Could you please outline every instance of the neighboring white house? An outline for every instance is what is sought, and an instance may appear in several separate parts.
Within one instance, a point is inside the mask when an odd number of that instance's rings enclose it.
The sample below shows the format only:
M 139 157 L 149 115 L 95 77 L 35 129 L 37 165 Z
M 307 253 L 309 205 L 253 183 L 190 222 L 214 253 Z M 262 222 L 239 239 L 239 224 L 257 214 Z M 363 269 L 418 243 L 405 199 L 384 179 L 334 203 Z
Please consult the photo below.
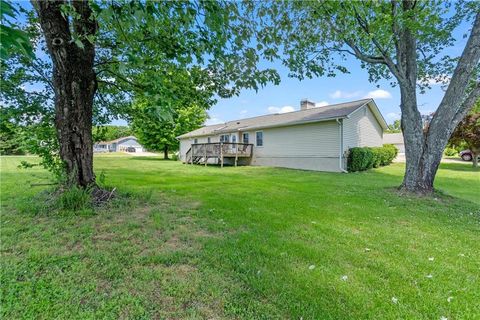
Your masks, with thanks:
M 404 143 L 403 134 L 401 133 L 385 133 L 384 136 L 384 144 L 392 144 L 396 146 L 398 150 L 399 153 L 405 153 L 405 147 Z
M 373 99 L 366 99 L 357 101 L 320 107 L 315 107 L 315 103 L 305 100 L 301 100 L 301 110 L 287 113 L 268 115 L 232 121 L 216 125 L 206 126 L 177 137 L 180 142 L 180 160 L 189 163 L 222 163 L 222 158 L 225 163 L 240 163 L 253 165 L 294 168 L 299 169 L 340 172 L 346 169 L 346 154 L 350 147 L 365 146 L 381 146 L 383 142 L 383 131 L 388 128 L 386 123 Z
M 128 137 L 123 137 L 110 141 L 104 141 L 95 143 L 93 151 L 96 152 L 144 152 L 144 149 L 142 145 L 140 145 L 136 137 L 132 136 L 126 136 Z

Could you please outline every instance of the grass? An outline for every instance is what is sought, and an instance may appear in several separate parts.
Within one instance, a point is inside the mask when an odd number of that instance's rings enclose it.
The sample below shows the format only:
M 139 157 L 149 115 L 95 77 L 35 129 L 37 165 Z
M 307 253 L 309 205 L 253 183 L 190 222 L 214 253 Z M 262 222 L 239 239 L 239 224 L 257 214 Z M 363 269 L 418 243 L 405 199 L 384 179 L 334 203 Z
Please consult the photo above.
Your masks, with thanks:
M 401 181 L 403 166 L 398 164 L 362 173 L 342 174 L 255 167 L 222 168 L 185 165 L 157 158 L 100 156 L 95 159 L 96 172 L 104 171 L 108 185 L 116 186 L 123 196 L 93 215 L 43 213 L 32 198 L 41 190 L 29 184 L 48 181 L 48 174 L 38 167 L 28 170 L 16 169 L 22 157 L 3 157 L 1 166 L 2 318 L 157 318 L 180 319 L 439 319 L 480 319 L 480 172 L 464 164 L 442 164 L 435 186 L 442 191 L 434 198 L 399 197 L 393 190 Z

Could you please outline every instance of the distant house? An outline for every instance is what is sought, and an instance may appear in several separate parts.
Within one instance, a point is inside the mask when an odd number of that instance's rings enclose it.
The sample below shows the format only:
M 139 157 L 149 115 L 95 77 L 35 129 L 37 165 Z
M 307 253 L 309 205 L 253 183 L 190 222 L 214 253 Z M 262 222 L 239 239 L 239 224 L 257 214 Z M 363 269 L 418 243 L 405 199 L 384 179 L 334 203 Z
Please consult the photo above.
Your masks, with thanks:
M 143 152 L 145 151 L 142 145 L 140 145 L 136 137 L 132 136 L 126 136 L 128 137 L 123 137 L 110 141 L 104 141 L 98 142 L 94 144 L 93 151 L 98 153 L 101 152 Z
M 180 146 L 179 158 L 186 163 L 209 163 L 230 164 L 234 165 L 243 164 L 338 172 L 346 170 L 346 154 L 350 147 L 365 146 L 381 146 L 383 142 L 383 132 L 387 129 L 387 125 L 376 104 L 371 98 L 347 103 L 318 107 L 313 102 L 306 100 L 301 100 L 301 110 L 287 113 L 267 115 L 227 122 L 222 124 L 207 126 L 179 136 Z
M 404 143 L 403 134 L 401 133 L 387 133 L 385 134 L 384 135 L 384 143 L 387 144 L 392 144 L 396 146 L 399 151 L 399 153 L 405 153 L 405 147 Z

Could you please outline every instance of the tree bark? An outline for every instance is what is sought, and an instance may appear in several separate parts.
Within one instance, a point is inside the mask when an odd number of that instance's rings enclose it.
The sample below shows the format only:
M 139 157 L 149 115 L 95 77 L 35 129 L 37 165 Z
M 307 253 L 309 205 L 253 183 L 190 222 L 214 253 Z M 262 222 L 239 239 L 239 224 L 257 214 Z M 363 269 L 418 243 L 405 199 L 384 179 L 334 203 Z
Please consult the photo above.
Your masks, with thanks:
M 65 164 L 66 172 L 70 182 L 82 187 L 86 187 L 95 183 L 93 167 L 92 119 L 94 95 L 97 89 L 96 75 L 93 68 L 94 64 L 95 51 L 94 44 L 86 40 L 85 36 L 95 35 L 97 28 L 97 24 L 87 1 L 72 1 L 72 5 L 78 15 L 69 19 L 62 17 L 61 7 L 66 1 L 46 1 L 34 0 L 32 2 L 37 12 L 50 57 L 53 63 L 53 81 L 55 92 L 55 126 L 60 148 L 60 156 Z M 76 42 L 72 36 L 72 29 L 76 37 Z
M 442 158 L 443 152 L 454 129 L 465 116 L 473 105 L 472 101 L 476 101 L 480 95 L 478 83 L 467 97 L 467 88 L 473 72 L 480 60 L 480 12 L 476 18 L 468 41 L 451 79 L 449 86 L 428 128 L 424 129 L 419 111 L 417 106 L 415 89 L 417 76 L 416 71 L 416 53 L 413 49 L 416 41 L 407 29 L 401 34 L 400 63 L 399 69 L 403 72 L 403 77 L 399 79 L 401 91 L 402 128 L 405 143 L 406 153 L 406 169 L 401 189 L 410 192 L 424 194 L 433 192 L 434 179 Z
M 479 154 L 475 152 L 472 151 L 472 157 L 473 155 L 472 162 L 472 166 L 475 168 L 479 167 L 478 166 L 478 158 Z
M 168 152 L 169 150 L 168 145 L 165 145 L 163 149 L 164 153 L 164 158 L 165 160 L 169 160 Z

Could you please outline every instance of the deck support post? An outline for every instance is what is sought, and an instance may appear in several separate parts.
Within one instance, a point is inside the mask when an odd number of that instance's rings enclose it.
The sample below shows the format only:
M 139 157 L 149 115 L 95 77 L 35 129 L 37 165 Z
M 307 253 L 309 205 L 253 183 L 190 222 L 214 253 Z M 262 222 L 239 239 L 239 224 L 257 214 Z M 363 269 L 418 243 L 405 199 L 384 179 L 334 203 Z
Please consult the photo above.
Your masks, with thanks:
M 206 168 L 208 160 L 207 155 L 207 145 L 204 145 L 204 151 L 205 162 L 204 164 Z
M 192 145 L 191 148 L 191 159 L 190 164 L 193 165 L 194 150 L 194 145 Z
M 235 145 L 235 167 L 237 167 L 238 159 L 238 145 L 235 144 L 234 147 Z
M 221 168 L 223 168 L 224 161 L 223 160 L 223 144 L 221 141 L 220 146 L 220 154 Z

